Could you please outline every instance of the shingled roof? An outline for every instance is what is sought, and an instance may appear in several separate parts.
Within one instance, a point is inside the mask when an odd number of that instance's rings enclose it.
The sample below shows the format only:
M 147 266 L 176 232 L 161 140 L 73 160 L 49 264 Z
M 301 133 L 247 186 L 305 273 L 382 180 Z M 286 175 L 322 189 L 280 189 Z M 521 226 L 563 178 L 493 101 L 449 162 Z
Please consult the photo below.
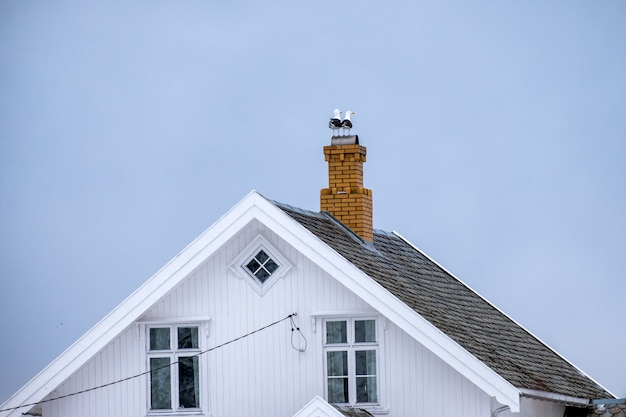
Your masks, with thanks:
M 275 203 L 281 209 L 338 253 L 439 329 L 517 388 L 588 399 L 613 398 L 612 395 L 566 360 L 429 258 L 404 239 L 396 234 L 375 230 L 373 242 L 366 242 L 327 212 L 317 213 Z

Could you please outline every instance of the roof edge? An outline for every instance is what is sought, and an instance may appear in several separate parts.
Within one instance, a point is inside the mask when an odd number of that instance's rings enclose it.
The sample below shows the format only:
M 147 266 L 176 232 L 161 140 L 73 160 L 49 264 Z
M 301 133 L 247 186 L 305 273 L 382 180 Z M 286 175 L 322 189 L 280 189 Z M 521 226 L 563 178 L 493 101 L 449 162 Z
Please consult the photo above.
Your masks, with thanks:
M 394 235 L 401 239 L 440 268 L 467 288 L 491 306 L 496 310 L 522 329 L 571 366 L 583 375 L 615 398 L 618 397 L 610 391 L 562 355 L 548 344 L 495 305 L 454 274 L 444 267 L 398 232 L 393 230 Z M 558 396 L 563 394 L 554 394 Z
M 520 388 L 520 393 L 521 397 L 529 398 L 534 399 L 561 403 L 569 405 L 580 406 L 587 406 L 591 405 L 591 399 L 575 397 L 543 391 Z

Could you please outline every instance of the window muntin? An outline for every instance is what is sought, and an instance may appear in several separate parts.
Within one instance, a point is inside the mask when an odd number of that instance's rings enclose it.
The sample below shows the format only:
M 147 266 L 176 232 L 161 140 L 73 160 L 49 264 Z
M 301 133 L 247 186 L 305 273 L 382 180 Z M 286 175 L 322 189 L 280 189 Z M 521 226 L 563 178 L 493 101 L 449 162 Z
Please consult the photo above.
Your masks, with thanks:
M 377 371 L 376 366 L 376 350 L 355 350 L 356 398 L 356 403 L 368 403 L 377 401 L 377 382 L 376 375 Z
M 200 389 L 199 385 L 200 377 L 198 352 L 200 352 L 199 339 L 199 326 L 194 325 L 151 326 L 148 331 L 148 354 L 150 370 L 149 380 L 150 384 L 150 410 L 163 411 L 170 411 L 196 409 L 200 409 Z
M 267 254 L 265 250 L 261 249 L 257 253 L 252 259 L 247 262 L 246 267 L 251 274 L 262 284 L 279 268 L 279 264 L 278 264 Z
M 264 296 L 277 282 L 286 276 L 291 267 L 287 259 L 272 245 L 261 235 L 257 235 L 233 261 L 230 265 L 230 269 L 239 277 L 245 280 L 260 296 Z
M 367 404 L 378 403 L 378 344 L 375 319 L 360 319 L 329 319 L 324 322 L 325 336 L 325 363 L 327 395 L 328 403 L 341 404 Z
M 348 364 L 347 351 L 327 351 L 327 372 L 328 394 L 328 401 L 331 403 L 349 403 L 348 392 L 349 383 L 348 380 Z

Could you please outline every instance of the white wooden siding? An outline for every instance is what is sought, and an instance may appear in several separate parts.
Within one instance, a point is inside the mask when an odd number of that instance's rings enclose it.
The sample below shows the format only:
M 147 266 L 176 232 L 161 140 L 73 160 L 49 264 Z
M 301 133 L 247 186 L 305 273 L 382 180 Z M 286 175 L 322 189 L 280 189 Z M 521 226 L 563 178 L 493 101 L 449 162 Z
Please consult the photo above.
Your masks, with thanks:
M 56 390 L 47 398 L 54 398 L 89 389 L 123 379 L 144 372 L 144 348 L 141 346 L 136 327 L 132 326 L 119 336 Z M 100 389 L 59 400 L 43 403 L 43 416 L 105 416 L 140 415 L 145 408 L 146 396 L 145 378 L 136 378 L 131 380 Z
M 291 348 L 292 331 L 288 320 L 252 336 L 201 356 L 202 370 L 208 373 L 208 386 L 201 387 L 205 396 L 205 414 L 214 417 L 290 417 L 317 395 L 325 398 L 321 325 L 313 331 L 312 314 L 321 311 L 374 312 L 372 308 L 255 220 L 144 315 L 140 321 L 163 321 L 199 317 L 210 317 L 208 337 L 204 346 L 212 347 L 231 340 L 297 311 L 296 321 L 309 343 L 303 354 Z M 380 395 L 381 405 L 388 409 L 388 417 L 411 416 L 435 416 L 486 417 L 490 415 L 490 398 L 388 320 L 380 325 Z M 52 396 L 63 395 L 131 376 L 146 371 L 145 341 L 140 325 L 136 324 L 130 327 L 61 386 Z M 44 416 L 82 417 L 143 416 L 147 414 L 147 375 L 117 385 L 45 404 Z M 292 269 L 262 297 L 249 284 L 229 269 L 231 263 L 259 233 L 291 263 Z

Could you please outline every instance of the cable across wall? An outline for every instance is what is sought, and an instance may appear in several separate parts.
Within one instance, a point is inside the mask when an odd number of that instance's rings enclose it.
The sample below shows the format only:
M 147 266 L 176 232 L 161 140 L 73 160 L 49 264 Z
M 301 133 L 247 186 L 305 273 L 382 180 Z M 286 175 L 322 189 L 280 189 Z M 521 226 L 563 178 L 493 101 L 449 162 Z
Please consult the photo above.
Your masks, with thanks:
M 54 401 L 90 392 L 115 385 L 124 382 L 144 376 L 175 365 L 179 363 L 178 360 L 167 365 L 137 374 L 108 383 L 48 399 L 42 400 L 37 402 L 4 409 L 0 409 L 1 412 L 11 411 L 27 407 L 33 407 L 37 405 Z M 186 358 L 197 357 L 218 349 L 222 348 L 228 345 L 251 336 L 285 321 L 290 320 L 292 336 L 292 347 L 296 350 L 302 352 L 305 350 L 294 346 L 293 337 L 294 330 L 299 332 L 304 341 L 306 349 L 306 341 L 299 328 L 295 324 L 294 317 L 298 315 L 296 311 L 283 318 L 240 336 L 195 354 Z

